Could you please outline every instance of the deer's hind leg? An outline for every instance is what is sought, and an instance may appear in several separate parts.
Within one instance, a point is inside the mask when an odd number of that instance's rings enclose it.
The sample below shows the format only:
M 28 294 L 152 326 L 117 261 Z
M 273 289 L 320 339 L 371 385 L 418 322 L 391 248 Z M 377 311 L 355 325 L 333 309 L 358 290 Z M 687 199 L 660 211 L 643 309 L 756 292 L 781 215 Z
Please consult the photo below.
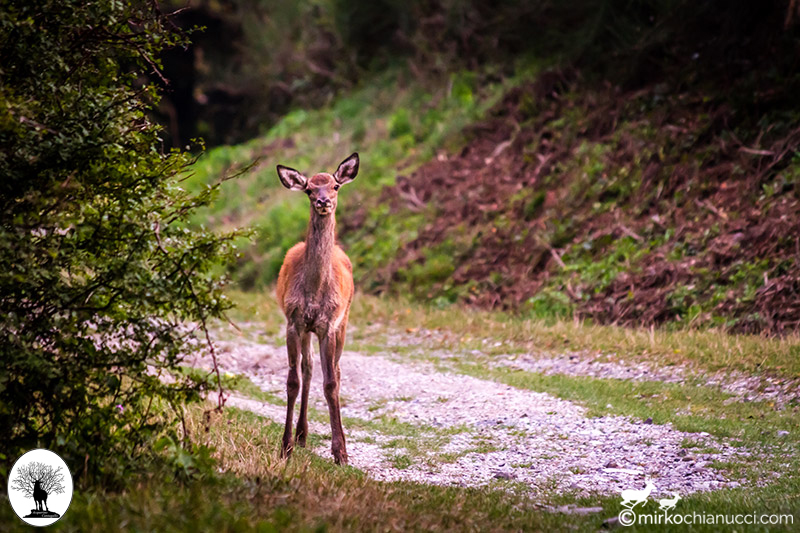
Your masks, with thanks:
M 312 362 L 313 351 L 311 345 L 311 334 L 307 332 L 301 335 L 301 353 L 302 391 L 299 415 L 296 432 L 295 442 L 298 447 L 305 447 L 308 430 L 307 414 L 308 408 L 308 400 L 313 368 L 313 360 Z
M 347 464 L 348 460 L 344 434 L 341 420 L 339 395 L 340 381 L 340 373 L 338 361 L 338 354 L 342 353 L 338 348 L 337 340 L 339 336 L 337 331 L 329 331 L 324 335 L 320 337 L 320 356 L 323 375 L 323 381 L 325 397 L 328 404 L 332 436 L 332 453 L 336 464 Z
M 346 338 L 346 329 L 348 320 L 348 316 L 346 314 L 344 319 L 336 332 L 336 342 L 335 359 L 335 363 L 338 369 L 338 364 L 345 344 Z

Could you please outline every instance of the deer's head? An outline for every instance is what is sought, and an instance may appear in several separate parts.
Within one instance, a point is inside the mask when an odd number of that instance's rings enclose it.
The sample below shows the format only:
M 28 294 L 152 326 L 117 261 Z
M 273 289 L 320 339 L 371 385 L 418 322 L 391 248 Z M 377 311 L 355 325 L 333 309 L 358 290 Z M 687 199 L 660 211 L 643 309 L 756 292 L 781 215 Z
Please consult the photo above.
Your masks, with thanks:
M 341 186 L 354 180 L 358 172 L 359 164 L 359 157 L 357 153 L 353 153 L 341 163 L 334 174 L 322 173 L 316 174 L 310 179 L 306 178 L 303 174 L 294 169 L 281 165 L 277 165 L 277 172 L 282 184 L 288 189 L 305 192 L 309 197 L 311 205 L 317 214 L 321 216 L 327 216 L 335 211 L 337 204 L 338 191 Z

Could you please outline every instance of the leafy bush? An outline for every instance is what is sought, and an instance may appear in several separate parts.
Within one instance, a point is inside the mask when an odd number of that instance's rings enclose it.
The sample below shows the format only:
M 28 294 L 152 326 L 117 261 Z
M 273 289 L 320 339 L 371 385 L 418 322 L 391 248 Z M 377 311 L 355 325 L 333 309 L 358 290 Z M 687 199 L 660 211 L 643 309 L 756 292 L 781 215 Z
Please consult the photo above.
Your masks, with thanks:
M 147 454 L 155 436 L 177 438 L 174 422 L 181 402 L 200 398 L 198 392 L 209 385 L 206 379 L 166 379 L 196 345 L 195 329 L 204 327 L 206 318 L 221 315 L 228 305 L 221 291 L 222 281 L 213 274 L 221 258 L 231 253 L 230 237 L 185 229 L 186 216 L 211 199 L 216 187 L 208 187 L 195 196 L 182 192 L 177 177 L 192 159 L 184 153 L 161 153 L 159 131 L 147 118 L 157 96 L 153 87 L 139 84 L 143 72 L 156 69 L 160 50 L 186 41 L 152 3 L 50 0 L 39 2 L 4 2 L 0 14 L 0 146 L 0 313 L 0 451 L 0 471 L 24 450 L 43 445 L 61 453 L 76 476 L 114 480 Z

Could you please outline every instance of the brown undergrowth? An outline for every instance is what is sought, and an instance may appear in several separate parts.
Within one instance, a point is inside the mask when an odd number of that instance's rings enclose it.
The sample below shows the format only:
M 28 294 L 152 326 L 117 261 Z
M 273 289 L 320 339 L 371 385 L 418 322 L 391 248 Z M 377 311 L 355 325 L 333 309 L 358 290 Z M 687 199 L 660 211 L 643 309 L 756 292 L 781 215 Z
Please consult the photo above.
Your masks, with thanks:
M 681 90 L 660 84 L 629 92 L 607 83 L 590 87 L 576 70 L 544 73 L 535 82 L 512 89 L 483 121 L 466 131 L 468 142 L 458 153 L 439 153 L 438 157 L 383 190 L 381 201 L 388 203 L 395 218 L 426 212 L 425 222 L 381 275 L 383 287 L 405 281 L 422 298 L 446 297 L 482 307 L 558 311 L 624 325 L 659 324 L 673 321 L 724 326 L 737 331 L 783 333 L 800 327 L 800 132 L 787 110 L 786 90 L 754 88 L 753 101 L 742 104 L 699 88 Z M 437 254 L 449 258 L 452 266 L 427 277 L 414 276 L 415 269 L 437 259 Z

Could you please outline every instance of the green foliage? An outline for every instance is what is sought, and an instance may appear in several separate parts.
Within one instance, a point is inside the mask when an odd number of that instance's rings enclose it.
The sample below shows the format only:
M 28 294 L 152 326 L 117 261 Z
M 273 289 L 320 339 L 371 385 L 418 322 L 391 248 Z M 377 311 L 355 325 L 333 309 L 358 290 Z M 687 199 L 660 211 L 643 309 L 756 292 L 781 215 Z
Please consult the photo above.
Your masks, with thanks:
M 451 79 L 451 96 L 457 100 L 461 105 L 468 106 L 472 104 L 474 100 L 474 88 L 477 82 L 477 75 L 473 72 L 459 72 L 461 73 L 454 74 Z
M 542 290 L 530 298 L 523 307 L 523 311 L 528 311 L 532 316 L 542 318 L 563 318 L 571 315 L 573 308 L 572 304 L 568 296 L 562 292 L 549 287 Z
M 214 196 L 213 185 L 192 196 L 181 189 L 178 174 L 192 161 L 185 153 L 160 153 L 159 129 L 148 120 L 148 111 L 157 100 L 154 88 L 137 83 L 140 74 L 153 68 L 162 49 L 184 42 L 152 4 L 136 2 L 83 2 L 52 0 L 45 2 L 3 2 L 0 11 L 0 146 L 0 308 L 0 446 L 9 461 L 28 449 L 43 445 L 62 454 L 76 475 L 116 480 L 137 464 L 135 459 L 152 455 L 149 444 L 159 435 L 178 442 L 174 422 L 178 403 L 199 399 L 199 392 L 211 385 L 204 379 L 161 380 L 197 346 L 194 330 L 230 306 L 221 291 L 223 281 L 214 274 L 220 262 L 231 253 L 230 238 L 186 229 L 187 216 Z
M 390 118 L 389 125 L 389 133 L 392 138 L 396 138 L 405 135 L 412 134 L 413 130 L 407 109 L 401 108 L 396 111 Z
M 244 287 L 251 287 L 264 284 L 276 279 L 286 252 L 295 244 L 304 240 L 309 214 L 308 206 L 298 202 L 291 203 L 283 200 L 265 213 L 265 220 L 259 222 L 254 241 L 255 246 L 252 256 L 246 261 L 239 263 L 240 270 L 239 274 L 241 282 Z
M 477 119 L 501 95 L 504 84 L 487 84 L 479 91 L 475 75 L 463 74 L 455 77 L 475 89 L 471 101 L 465 105 L 462 93 L 449 89 L 450 77 L 430 81 L 429 85 L 398 86 L 403 72 L 391 71 L 370 79 L 361 87 L 319 110 L 298 109 L 287 114 L 263 137 L 241 145 L 211 149 L 193 165 L 185 183 L 190 190 L 200 191 L 229 172 L 260 158 L 258 164 L 236 180 L 223 183 L 214 202 L 193 216 L 193 226 L 233 227 L 246 225 L 254 229 L 252 241 L 234 266 L 232 277 L 244 288 L 262 288 L 274 282 L 286 252 L 293 245 L 303 239 L 308 220 L 308 202 L 304 195 L 290 192 L 281 187 L 275 171 L 275 164 L 286 164 L 304 172 L 333 171 L 343 157 L 355 150 L 360 153 L 362 164 L 358 180 L 341 191 L 337 216 L 340 225 L 346 225 L 359 209 L 368 209 L 363 222 L 342 235 L 343 243 L 354 265 L 354 274 L 363 288 L 380 289 L 376 273 L 395 257 L 398 249 L 414 238 L 426 214 L 421 212 L 393 216 L 389 204 L 376 202 L 384 186 L 394 184 L 398 162 L 404 160 L 410 165 L 426 159 L 447 142 L 459 138 L 462 128 Z

